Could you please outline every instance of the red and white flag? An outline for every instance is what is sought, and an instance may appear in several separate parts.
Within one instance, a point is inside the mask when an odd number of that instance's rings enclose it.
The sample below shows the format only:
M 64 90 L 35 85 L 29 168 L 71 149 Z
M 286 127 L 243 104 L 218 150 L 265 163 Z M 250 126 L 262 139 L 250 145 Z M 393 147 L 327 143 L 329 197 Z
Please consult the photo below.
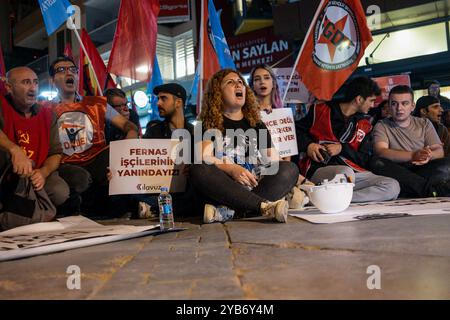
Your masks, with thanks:
M 157 25 L 157 19 L 160 7 L 159 0 L 122 0 L 119 11 L 119 15 L 108 65 L 108 72 L 120 76 L 131 78 L 140 81 L 149 82 L 152 74 L 154 57 L 156 53 Z
M 116 85 L 111 77 L 107 72 L 106 67 L 96 47 L 89 36 L 86 30 L 82 28 L 81 39 L 89 58 L 88 60 L 80 45 L 79 60 L 79 87 L 78 92 L 84 96 L 95 96 L 102 95 L 103 90 L 110 88 L 115 88 Z M 94 76 L 94 72 L 97 79 L 101 87 L 100 91 Z M 89 63 L 89 59 L 93 63 L 91 67 Z
M 298 71 L 305 86 L 320 100 L 331 100 L 334 94 L 344 83 L 357 67 L 364 54 L 365 49 L 372 41 L 371 33 L 367 25 L 366 17 L 360 0 L 322 0 L 315 15 L 294 66 Z

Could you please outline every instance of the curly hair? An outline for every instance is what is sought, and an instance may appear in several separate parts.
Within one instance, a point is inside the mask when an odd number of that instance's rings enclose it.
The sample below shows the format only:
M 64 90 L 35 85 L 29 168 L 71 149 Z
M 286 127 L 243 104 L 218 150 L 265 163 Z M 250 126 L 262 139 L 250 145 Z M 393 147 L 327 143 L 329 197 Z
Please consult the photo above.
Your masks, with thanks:
M 259 109 L 256 97 L 242 76 L 238 71 L 231 69 L 223 69 L 214 74 L 208 82 L 202 101 L 202 110 L 199 118 L 203 123 L 204 129 L 218 129 L 222 132 L 224 132 L 223 121 L 223 108 L 225 104 L 221 87 L 221 84 L 223 80 L 228 74 L 233 73 L 237 74 L 243 82 L 246 89 L 245 99 L 245 103 L 242 108 L 242 110 L 244 117 L 249 123 L 251 127 L 255 127 L 261 121 Z
M 282 108 L 283 104 L 281 99 L 280 90 L 275 74 L 272 68 L 266 64 L 261 64 L 263 65 L 258 65 L 254 67 L 251 71 L 249 79 L 249 85 L 254 92 L 254 73 L 259 69 L 263 69 L 269 72 L 270 75 L 272 80 L 273 86 L 271 94 L 271 103 L 274 109 L 275 108 Z

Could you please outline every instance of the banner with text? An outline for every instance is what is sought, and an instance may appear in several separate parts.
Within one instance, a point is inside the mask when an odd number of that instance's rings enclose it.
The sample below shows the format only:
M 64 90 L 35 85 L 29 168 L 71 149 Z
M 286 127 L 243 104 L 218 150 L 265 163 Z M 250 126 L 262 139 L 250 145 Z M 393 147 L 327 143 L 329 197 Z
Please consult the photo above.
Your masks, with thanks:
M 292 110 L 291 108 L 281 108 L 277 109 L 273 109 L 269 115 L 264 111 L 261 112 L 261 117 L 268 129 L 275 147 L 279 152 L 280 157 L 286 157 L 296 155 L 298 154 L 298 150 L 296 138 L 296 134 L 295 127 Z
M 383 101 L 388 99 L 389 93 L 392 88 L 398 85 L 406 85 L 411 86 L 410 80 L 410 76 L 407 74 L 403 75 L 396 75 L 383 77 L 373 78 L 373 80 L 377 83 L 381 90 L 381 96 L 377 97 L 377 100 L 375 101 L 375 105 L 377 105 Z
M 110 143 L 110 169 L 112 176 L 109 186 L 109 195 L 126 194 L 136 194 L 159 193 L 161 187 L 168 187 L 170 192 L 181 192 L 185 191 L 186 177 L 182 172 L 183 164 L 175 164 L 181 144 L 178 140 L 162 139 L 125 139 L 127 140 L 114 141 Z
M 310 95 L 310 93 L 299 78 L 298 72 L 295 71 L 290 84 L 288 92 L 286 98 L 285 103 L 308 103 Z M 274 68 L 273 71 L 275 72 L 280 90 L 280 96 L 283 97 L 285 91 L 288 84 L 289 78 L 293 68 Z
M 231 53 L 237 69 L 244 74 L 250 72 L 253 67 L 257 65 L 264 64 L 272 65 L 278 63 L 277 65 L 281 67 L 293 66 L 294 61 L 291 55 L 292 49 L 289 41 L 273 34 L 273 28 L 269 27 L 250 32 L 233 37 L 228 37 L 227 40 Z
M 190 5 L 189 0 L 159 0 L 160 4 L 160 9 L 158 17 L 158 23 L 169 23 L 189 21 L 190 19 Z

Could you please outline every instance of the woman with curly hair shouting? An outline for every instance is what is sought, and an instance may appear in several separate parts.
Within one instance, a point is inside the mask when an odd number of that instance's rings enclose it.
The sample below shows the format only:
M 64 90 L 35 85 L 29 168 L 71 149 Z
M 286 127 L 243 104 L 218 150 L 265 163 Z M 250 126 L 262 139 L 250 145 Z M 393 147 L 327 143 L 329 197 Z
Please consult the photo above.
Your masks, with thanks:
M 218 71 L 209 81 L 203 99 L 200 117 L 203 129 L 203 139 L 201 143 L 202 164 L 196 164 L 192 166 L 190 173 L 192 183 L 205 204 L 204 209 L 204 222 L 209 223 L 217 221 L 225 221 L 233 218 L 235 212 L 246 214 L 251 213 L 272 218 L 280 222 L 287 222 L 288 203 L 284 198 L 296 183 L 299 171 L 294 163 L 279 160 L 278 154 L 272 145 L 270 134 L 260 119 L 260 114 L 255 95 L 238 72 L 230 69 Z

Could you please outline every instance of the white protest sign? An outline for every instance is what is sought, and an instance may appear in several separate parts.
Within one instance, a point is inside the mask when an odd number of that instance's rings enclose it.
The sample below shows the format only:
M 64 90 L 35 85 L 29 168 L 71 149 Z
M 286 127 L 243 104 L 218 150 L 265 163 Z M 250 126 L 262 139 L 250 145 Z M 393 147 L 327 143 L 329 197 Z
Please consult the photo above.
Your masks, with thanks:
M 300 79 L 297 71 L 295 71 L 290 84 L 285 103 L 308 103 L 310 95 L 309 91 L 307 89 Z M 283 98 L 289 79 L 290 75 L 292 71 L 292 68 L 274 68 L 273 70 L 276 75 L 277 81 L 280 88 L 280 94 Z
M 179 141 L 167 139 L 125 139 L 127 140 L 114 141 L 110 143 L 110 169 L 112 176 L 109 185 L 109 195 L 126 194 L 136 194 L 159 193 L 161 187 L 168 187 L 170 192 L 184 192 L 186 183 L 186 177 L 182 172 L 182 165 L 176 165 L 175 162 Z
M 268 129 L 275 147 L 279 152 L 280 157 L 286 157 L 296 155 L 298 154 L 298 150 L 296 138 L 296 134 L 294 121 L 293 116 L 292 109 L 288 108 L 280 108 L 278 109 L 272 109 L 272 112 L 268 114 L 264 111 L 261 112 L 261 117 Z

